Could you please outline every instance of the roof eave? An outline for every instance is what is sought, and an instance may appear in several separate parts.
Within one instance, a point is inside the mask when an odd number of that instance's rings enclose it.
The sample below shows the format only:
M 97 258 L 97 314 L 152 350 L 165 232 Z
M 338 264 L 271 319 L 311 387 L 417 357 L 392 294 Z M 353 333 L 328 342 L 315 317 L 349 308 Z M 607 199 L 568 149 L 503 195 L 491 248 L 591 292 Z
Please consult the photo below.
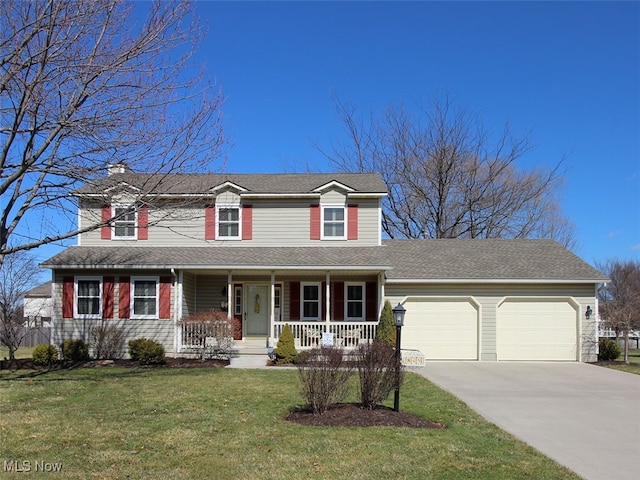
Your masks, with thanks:
M 512 284 L 598 284 L 608 282 L 608 279 L 520 279 L 512 279 L 508 278 L 500 279 L 458 279 L 460 278 L 450 279 L 443 278 L 431 279 L 397 278 L 385 280 L 387 284 L 470 284 L 503 284 L 507 283 Z

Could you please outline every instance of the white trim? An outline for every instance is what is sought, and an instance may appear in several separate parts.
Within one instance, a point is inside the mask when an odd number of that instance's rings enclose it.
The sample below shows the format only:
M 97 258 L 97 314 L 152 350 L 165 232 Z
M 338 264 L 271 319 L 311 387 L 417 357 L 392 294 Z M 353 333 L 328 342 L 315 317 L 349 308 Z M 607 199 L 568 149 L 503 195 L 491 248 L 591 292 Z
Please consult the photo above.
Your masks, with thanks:
M 231 188 L 236 190 L 240 192 L 246 192 L 247 190 L 246 188 L 242 187 L 239 185 L 230 181 L 226 181 L 222 183 L 213 187 L 208 191 L 213 192 L 214 192 L 227 188 Z
M 322 321 L 322 282 L 300 282 L 300 321 Z M 306 286 L 313 286 L 317 287 L 318 293 L 318 299 L 314 302 L 317 302 L 318 310 L 317 317 L 308 317 L 304 316 L 304 303 L 305 305 L 304 288 Z M 309 303 L 313 302 L 313 300 L 308 300 Z
M 600 280 L 573 280 L 543 279 L 512 279 L 508 278 L 500 279 L 448 279 L 444 278 L 440 279 L 389 279 L 385 280 L 387 284 L 435 284 L 439 285 L 446 284 L 593 284 L 600 283 Z M 385 268 L 385 270 L 390 270 L 390 268 Z
M 216 232 L 215 239 L 218 240 L 232 240 L 234 241 L 242 239 L 242 205 L 238 204 L 224 203 L 220 204 L 216 203 L 215 228 Z M 224 236 L 220 234 L 220 210 L 229 210 L 232 209 L 236 209 L 238 212 L 238 236 Z M 232 224 L 236 222 L 230 221 L 226 221 L 224 223 L 228 224 Z
M 348 207 L 344 204 L 321 204 L 321 217 L 320 221 L 321 235 L 321 240 L 330 240 L 328 241 L 337 240 L 346 240 L 348 232 Z M 325 209 L 341 209 L 343 212 L 343 235 L 339 236 L 335 235 L 325 235 Z M 335 224 L 340 223 L 337 221 L 329 222 Z
M 334 180 L 313 189 L 313 192 L 320 192 L 337 187 L 338 188 L 344 190 L 348 192 L 352 192 L 356 191 L 352 188 L 338 181 Z
M 345 321 L 366 321 L 366 282 L 344 282 L 344 315 Z M 359 317 L 348 317 L 348 303 L 349 305 L 348 293 L 349 286 L 361 286 L 361 298 L 360 302 L 362 306 L 362 315 Z M 357 301 L 353 301 L 354 303 Z
M 111 240 L 137 240 L 139 227 L 138 222 L 138 206 L 134 204 L 115 203 L 111 205 Z M 127 229 L 130 221 L 122 219 L 124 218 L 117 219 L 116 209 L 132 209 L 133 209 L 134 218 L 133 221 L 133 235 L 116 235 L 116 224 L 119 222 L 127 223 Z
M 99 276 L 74 276 L 74 287 L 73 310 L 74 318 L 97 319 L 102 318 L 103 306 L 103 277 Z M 78 301 L 79 297 L 78 292 L 78 281 L 97 281 L 99 287 L 98 300 L 99 298 L 98 309 L 98 313 L 94 314 L 80 314 L 78 311 Z M 85 298 L 94 298 L 92 297 L 82 297 Z
M 159 319 L 159 298 L 160 294 L 159 289 L 159 276 L 130 276 L 130 319 Z M 137 315 L 135 313 L 135 285 L 136 281 L 154 281 L 156 286 L 155 305 L 155 314 L 149 315 L 151 314 Z M 143 298 L 150 298 L 148 297 L 140 297 Z

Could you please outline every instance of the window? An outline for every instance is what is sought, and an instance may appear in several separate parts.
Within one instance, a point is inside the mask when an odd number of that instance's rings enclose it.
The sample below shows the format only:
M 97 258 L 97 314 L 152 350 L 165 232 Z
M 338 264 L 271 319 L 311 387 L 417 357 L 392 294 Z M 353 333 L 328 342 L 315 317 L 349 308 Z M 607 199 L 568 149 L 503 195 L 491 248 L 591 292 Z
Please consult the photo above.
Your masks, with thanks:
M 301 316 L 302 320 L 320 320 L 320 303 L 321 299 L 320 292 L 320 284 L 316 283 L 304 283 L 301 285 L 302 293 L 302 302 L 301 306 L 302 314 Z
M 358 283 L 347 283 L 345 286 L 346 316 L 346 320 L 365 320 L 364 309 L 365 302 L 364 295 L 365 289 L 364 284 Z
M 91 278 L 87 277 L 76 278 L 75 287 L 75 296 L 76 300 L 74 305 L 75 309 L 75 316 L 89 318 L 100 318 L 102 314 L 101 307 L 102 292 L 101 291 L 101 279 L 98 277 Z
M 242 287 L 237 285 L 234 289 L 234 315 L 242 315 Z
M 218 238 L 223 239 L 241 239 L 240 223 L 240 208 L 236 206 L 226 206 L 222 205 L 217 207 L 217 224 Z
M 281 321 L 281 286 L 277 285 L 276 285 L 274 289 L 274 303 L 275 321 Z
M 131 314 L 131 318 L 158 318 L 158 297 L 159 299 L 158 288 L 159 282 L 157 277 L 135 277 L 131 279 L 131 303 L 133 307 Z
M 323 228 L 323 237 L 331 239 L 345 239 L 345 208 L 342 206 L 326 206 L 322 208 L 323 218 L 322 222 Z
M 136 238 L 136 208 L 130 205 L 114 205 L 112 214 L 115 219 L 113 222 L 113 238 L 125 238 L 127 239 Z

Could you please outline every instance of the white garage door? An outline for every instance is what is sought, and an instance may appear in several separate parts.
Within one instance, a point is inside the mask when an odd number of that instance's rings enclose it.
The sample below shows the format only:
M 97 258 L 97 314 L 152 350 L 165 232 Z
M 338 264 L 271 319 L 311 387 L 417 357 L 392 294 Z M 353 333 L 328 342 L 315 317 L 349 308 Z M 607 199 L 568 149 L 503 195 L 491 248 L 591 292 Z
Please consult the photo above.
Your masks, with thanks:
M 577 316 L 576 309 L 566 301 L 506 301 L 498 308 L 497 319 L 497 352 L 498 360 L 558 360 L 573 361 L 577 360 Z
M 478 309 L 467 300 L 412 299 L 404 304 L 407 311 L 401 340 L 403 349 L 416 349 L 422 352 L 427 360 L 434 359 L 478 360 Z

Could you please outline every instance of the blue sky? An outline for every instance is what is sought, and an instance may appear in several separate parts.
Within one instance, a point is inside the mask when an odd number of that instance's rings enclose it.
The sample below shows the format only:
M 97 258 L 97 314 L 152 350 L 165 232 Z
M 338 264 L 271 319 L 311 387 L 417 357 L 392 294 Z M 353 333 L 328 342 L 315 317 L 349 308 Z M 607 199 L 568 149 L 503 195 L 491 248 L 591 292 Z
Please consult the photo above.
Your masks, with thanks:
M 208 33 L 195 60 L 205 65 L 206 76 L 218 83 L 226 99 L 223 111 L 224 127 L 233 144 L 228 153 L 228 172 L 268 172 L 305 171 L 308 165 L 325 172 L 331 169 L 312 143 L 327 146 L 340 139 L 342 129 L 332 98 L 353 104 L 364 115 L 381 111 L 385 106 L 402 102 L 411 108 L 442 92 L 448 92 L 458 106 L 467 107 L 482 117 L 488 127 L 500 131 L 507 120 L 516 135 L 530 134 L 536 148 L 523 159 L 523 166 L 554 165 L 564 156 L 565 188 L 561 191 L 563 212 L 576 224 L 579 241 L 575 252 L 591 264 L 611 258 L 640 260 L 640 2 L 337 2 L 241 2 L 200 1 L 195 12 L 208 26 Z M 53 246 L 37 250 L 38 261 L 44 260 L 62 248 Z
M 507 120 L 515 134 L 530 134 L 536 148 L 523 159 L 523 166 L 553 165 L 567 155 L 563 165 L 566 184 L 561 192 L 563 212 L 576 224 L 579 244 L 575 252 L 591 264 L 612 257 L 640 260 L 640 2 L 229 2 L 207 1 L 198 3 L 196 13 L 208 23 L 209 33 L 200 53 L 210 76 L 216 79 L 225 94 L 224 125 L 234 144 L 229 153 L 227 170 L 234 172 L 273 172 L 303 170 L 308 163 L 318 170 L 331 170 L 311 142 L 327 146 L 340 138 L 342 128 L 331 97 L 350 103 L 365 115 L 381 111 L 388 104 L 403 102 L 411 108 L 441 92 L 449 92 L 457 105 L 468 107 L 483 118 L 487 126 L 499 132 Z

